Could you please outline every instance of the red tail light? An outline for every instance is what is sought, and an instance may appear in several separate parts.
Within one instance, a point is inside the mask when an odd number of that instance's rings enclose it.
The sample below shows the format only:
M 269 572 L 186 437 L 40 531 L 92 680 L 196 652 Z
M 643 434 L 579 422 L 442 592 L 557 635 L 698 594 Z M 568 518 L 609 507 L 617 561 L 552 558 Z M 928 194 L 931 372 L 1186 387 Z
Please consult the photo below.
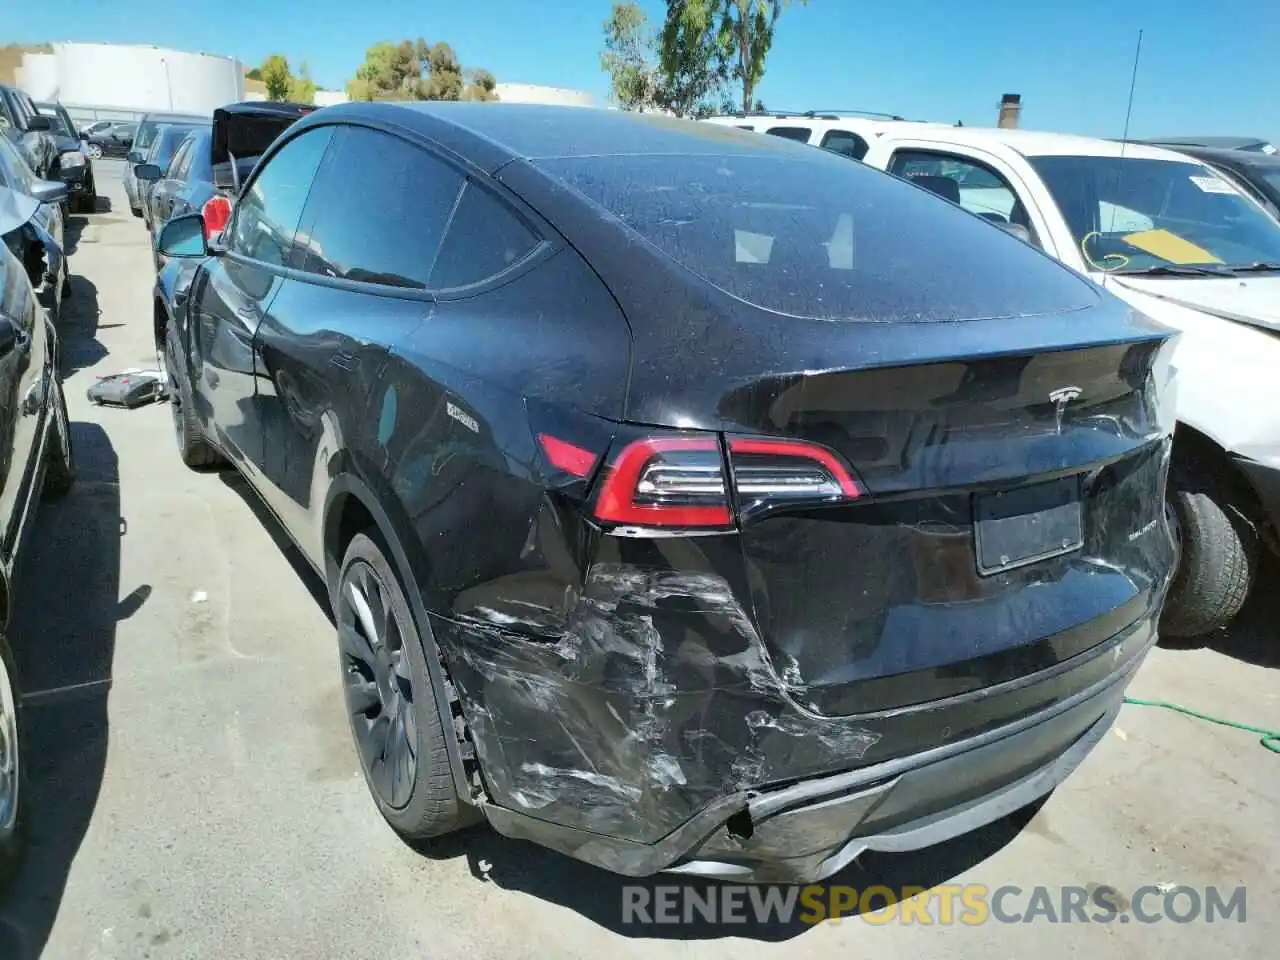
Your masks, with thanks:
M 232 210 L 231 202 L 227 197 L 219 195 L 211 198 L 204 204 L 201 211 L 204 221 L 204 228 L 206 241 L 210 240 L 225 229 L 230 221 Z
M 596 500 L 595 516 L 604 522 L 629 526 L 699 528 L 729 528 L 733 523 L 726 490 L 722 455 L 717 437 L 659 436 L 635 440 L 623 448 L 606 475 Z
M 731 528 L 734 520 L 730 489 L 741 516 L 784 504 L 829 503 L 853 500 L 862 493 L 851 471 L 832 450 L 799 440 L 737 437 L 729 439 L 728 448 L 732 470 L 732 484 L 726 483 L 727 472 L 718 436 L 662 435 L 641 438 L 626 444 L 606 472 L 595 501 L 595 517 L 605 523 L 654 528 Z
M 787 500 L 826 501 L 858 498 L 861 492 L 849 469 L 832 451 L 812 443 L 783 439 L 755 438 L 731 438 L 728 444 L 733 468 L 735 489 L 744 508 L 755 502 L 770 500 Z

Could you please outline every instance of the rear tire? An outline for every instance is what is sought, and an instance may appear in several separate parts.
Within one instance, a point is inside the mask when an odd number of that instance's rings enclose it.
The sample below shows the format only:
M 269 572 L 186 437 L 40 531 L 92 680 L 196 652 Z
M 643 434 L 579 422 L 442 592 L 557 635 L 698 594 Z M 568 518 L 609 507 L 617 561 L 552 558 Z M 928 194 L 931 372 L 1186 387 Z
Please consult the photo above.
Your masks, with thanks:
M 43 495 L 48 499 L 59 499 L 70 493 L 75 482 L 74 464 L 68 412 L 61 377 L 54 375 L 56 398 L 51 414 L 54 419 L 46 445 Z
M 137 207 L 131 206 L 131 212 L 133 216 L 139 218 L 143 217 L 143 212 L 141 208 Z
M 1218 494 L 1200 490 L 1181 490 L 1171 486 L 1169 498 L 1180 546 L 1178 565 L 1160 623 L 1161 634 L 1174 639 L 1194 639 L 1225 627 L 1244 606 L 1253 580 L 1257 550 L 1256 538 L 1246 522 Z
M 185 366 L 180 360 L 181 355 L 173 329 L 170 325 L 166 330 L 165 365 L 168 398 L 173 418 L 176 444 L 183 463 L 192 468 L 207 468 L 219 465 L 224 459 L 219 452 L 207 439 L 195 414 L 191 388 L 185 374 Z
M 372 797 L 388 824 L 405 840 L 416 841 L 443 836 L 474 822 L 473 810 L 457 796 L 441 719 L 427 667 L 423 646 L 408 601 L 374 529 L 352 538 L 343 559 L 333 597 L 346 708 L 360 764 Z
M 22 728 L 16 670 L 7 639 L 0 633 L 0 891 L 12 879 L 20 863 L 24 838 L 24 798 L 23 782 L 24 770 L 21 753 Z

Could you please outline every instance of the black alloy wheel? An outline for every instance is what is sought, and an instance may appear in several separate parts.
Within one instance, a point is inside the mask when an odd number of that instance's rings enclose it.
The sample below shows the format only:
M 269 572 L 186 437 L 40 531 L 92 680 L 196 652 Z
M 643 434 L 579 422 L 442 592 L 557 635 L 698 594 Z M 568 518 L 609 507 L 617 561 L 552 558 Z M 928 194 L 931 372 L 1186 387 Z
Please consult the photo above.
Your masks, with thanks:
M 402 621 L 405 613 L 382 573 L 364 558 L 356 558 L 345 567 L 339 587 L 337 615 L 345 697 L 352 729 L 366 777 L 377 798 L 393 810 L 403 810 L 413 796 L 418 764 L 417 708 L 406 641 L 408 634 Z

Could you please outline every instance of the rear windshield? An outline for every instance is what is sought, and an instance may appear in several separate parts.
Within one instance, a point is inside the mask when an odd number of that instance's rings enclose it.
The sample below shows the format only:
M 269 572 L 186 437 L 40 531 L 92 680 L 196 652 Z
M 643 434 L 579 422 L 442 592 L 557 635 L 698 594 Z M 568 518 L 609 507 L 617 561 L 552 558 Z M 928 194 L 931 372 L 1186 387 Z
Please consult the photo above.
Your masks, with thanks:
M 674 260 L 726 292 L 752 304 L 787 315 L 828 320 L 924 321 L 1041 314 L 1080 308 L 1097 301 L 1081 279 L 1011 235 L 918 187 L 821 150 L 766 156 L 684 156 L 660 155 L 562 158 L 539 161 L 540 167 L 584 194 Z

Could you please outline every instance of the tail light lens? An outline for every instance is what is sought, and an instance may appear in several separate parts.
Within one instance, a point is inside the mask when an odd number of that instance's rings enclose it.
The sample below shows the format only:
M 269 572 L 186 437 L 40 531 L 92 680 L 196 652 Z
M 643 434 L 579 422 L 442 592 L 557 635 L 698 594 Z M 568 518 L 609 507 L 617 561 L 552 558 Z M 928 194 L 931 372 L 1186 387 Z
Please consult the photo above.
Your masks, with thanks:
M 215 236 L 225 230 L 231 218 L 232 208 L 231 202 L 227 197 L 219 195 L 211 198 L 204 204 L 201 211 L 204 222 L 204 228 L 206 241 L 210 240 Z
M 834 452 L 813 443 L 783 439 L 738 437 L 728 441 L 735 490 L 741 515 L 745 517 L 776 506 L 801 503 L 829 503 L 856 499 L 862 492 L 849 469 Z
M 715 435 L 659 434 L 627 441 L 606 469 L 595 499 L 594 516 L 603 523 L 629 527 L 725 530 L 733 527 L 735 502 L 742 517 L 787 504 L 840 502 L 858 498 L 862 493 L 850 470 L 833 451 L 804 441 L 742 437 L 730 438 L 727 445 L 732 470 L 727 470 L 720 438 Z
M 601 521 L 625 526 L 697 528 L 730 528 L 733 520 L 726 489 L 722 455 L 718 438 L 713 436 L 649 436 L 630 442 L 620 451 L 605 477 L 596 500 L 595 515 Z

